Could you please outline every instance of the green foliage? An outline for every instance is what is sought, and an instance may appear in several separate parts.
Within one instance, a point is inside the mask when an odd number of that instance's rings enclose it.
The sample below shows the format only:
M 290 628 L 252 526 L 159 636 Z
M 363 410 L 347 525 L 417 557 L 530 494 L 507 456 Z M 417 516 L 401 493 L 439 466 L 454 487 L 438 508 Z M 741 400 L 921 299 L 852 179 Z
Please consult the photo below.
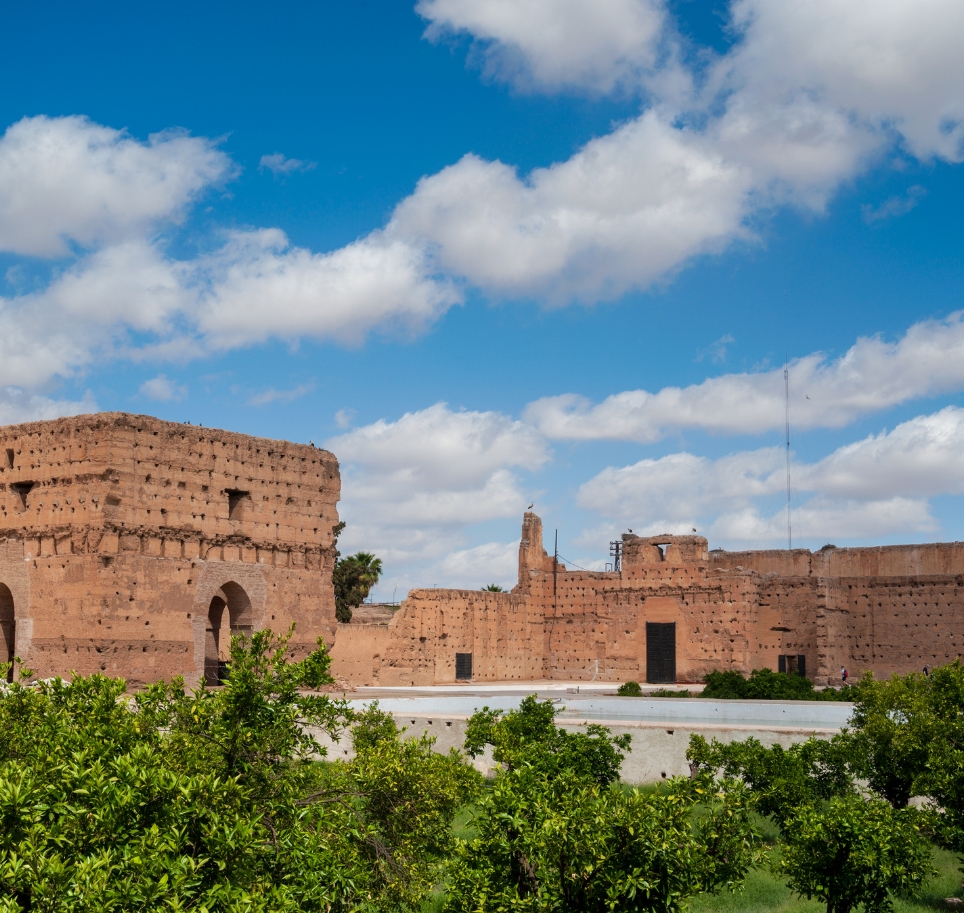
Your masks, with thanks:
M 662 698 L 691 698 L 695 694 L 689 690 L 681 689 L 657 688 L 648 693 L 647 697 Z
M 709 773 L 718 772 L 727 777 L 739 777 L 751 791 L 761 814 L 772 817 L 783 829 L 800 807 L 846 795 L 854 791 L 848 765 L 848 749 L 844 743 L 813 738 L 785 749 L 778 744 L 768 748 L 753 738 L 740 742 L 721 743 L 715 740 L 710 744 L 701 736 L 692 736 L 686 756 L 697 770 Z
M 642 696 L 643 692 L 641 687 L 637 681 L 627 681 L 619 686 L 616 693 L 620 696 L 637 697 Z
M 735 670 L 713 671 L 704 676 L 705 687 L 701 696 L 705 698 L 716 699 L 773 700 L 813 700 L 817 699 L 812 682 L 805 678 L 796 674 L 776 673 L 769 669 L 753 670 L 749 680 Z
M 332 577 L 335 595 L 336 611 L 336 619 L 343 623 L 350 623 L 352 615 L 352 610 L 363 602 L 380 577 L 382 570 L 382 562 L 371 553 L 359 552 L 355 554 L 336 561 Z
M 897 808 L 905 807 L 916 790 L 916 782 L 926 770 L 931 749 L 932 730 L 930 708 L 931 681 L 922 675 L 895 676 L 888 681 L 875 681 L 869 673 L 860 681 L 858 698 L 845 738 L 849 744 L 856 773 L 867 780 L 870 788 Z
M 555 726 L 553 705 L 529 696 L 518 710 L 505 715 L 487 708 L 470 719 L 465 749 L 474 756 L 491 744 L 494 758 L 502 764 L 492 788 L 480 801 L 474 821 L 476 836 L 458 843 L 444 908 L 451 913 L 502 913 L 506 911 L 577 913 L 581 911 L 680 911 L 691 896 L 739 885 L 756 856 L 758 841 L 750 824 L 750 804 L 743 787 L 729 781 L 713 789 L 708 778 L 670 781 L 666 788 L 644 792 L 622 788 L 616 781 L 626 741 L 612 738 L 603 727 L 591 727 L 588 735 L 571 734 Z
M 675 911 L 683 909 L 688 899 L 697 894 L 738 886 L 755 857 L 756 844 L 748 819 L 748 803 L 739 787 L 708 796 L 686 780 L 675 781 L 667 791 L 646 794 L 593 784 L 570 770 L 550 779 L 537 767 L 523 765 L 502 773 L 478 809 L 478 837 L 459 845 L 453 867 L 445 909 L 451 913 L 487 913 L 491 911 L 549 911 L 567 913 L 586 911 Z M 694 825 L 692 811 L 699 800 L 709 806 Z
M 397 731 L 371 724 L 352 763 L 318 764 L 321 749 L 311 733 L 321 731 L 336 735 L 352 718 L 345 704 L 305 691 L 331 681 L 324 646 L 299 663 L 287 661 L 288 643 L 266 631 L 232 642 L 230 678 L 224 687 L 185 693 L 181 682 L 155 685 L 133 700 L 124 697 L 124 683 L 99 676 L 33 684 L 15 683 L 0 697 L 0 752 L 0 910 L 52 913 L 124 913 L 136 910 L 272 911 L 348 911 L 370 906 L 388 910 L 416 905 L 438 875 L 455 809 L 471 794 L 476 776 L 454 757 L 432 756 L 423 742 L 399 740 Z
M 549 779 L 568 769 L 601 786 L 618 781 L 623 752 L 630 750 L 631 737 L 627 735 L 612 738 L 607 728 L 597 724 L 588 724 L 585 733 L 568 731 L 555 725 L 556 709 L 551 701 L 539 702 L 533 694 L 522 701 L 519 709 L 506 713 L 484 707 L 468 720 L 464 749 L 470 757 L 477 757 L 489 745 L 493 746 L 493 759 L 511 769 L 523 765 L 536 766 Z
M 916 784 L 918 794 L 928 796 L 942 812 L 937 820 L 938 835 L 943 845 L 964 856 L 964 666 L 958 661 L 934 669 L 927 681 L 927 720 L 911 720 L 910 725 L 917 738 L 926 741 L 928 759 L 925 768 L 919 772 Z
M 896 809 L 881 800 L 868 800 L 855 796 L 833 798 L 826 808 L 803 806 L 785 829 L 786 843 L 780 868 L 788 878 L 790 887 L 801 895 L 826 901 L 828 913 L 848 913 L 861 904 L 867 913 L 892 910 L 894 893 L 918 894 L 927 877 L 933 873 L 930 847 L 922 835 L 920 816 L 914 809 Z
M 482 588 L 483 591 L 494 592 L 504 592 L 502 585 L 491 583 Z

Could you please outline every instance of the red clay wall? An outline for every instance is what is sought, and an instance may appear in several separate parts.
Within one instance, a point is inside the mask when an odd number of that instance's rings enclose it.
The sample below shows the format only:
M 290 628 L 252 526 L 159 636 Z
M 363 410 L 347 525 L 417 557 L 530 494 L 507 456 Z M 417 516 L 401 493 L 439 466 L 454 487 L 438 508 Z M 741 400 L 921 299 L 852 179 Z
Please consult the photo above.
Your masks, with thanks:
M 280 632 L 297 623 L 293 651 L 300 656 L 319 638 L 334 639 L 334 603 L 331 577 L 334 555 L 332 535 L 340 486 L 337 461 L 331 454 L 315 448 L 121 414 L 102 414 L 0 428 L 0 581 L 14 593 L 17 654 L 40 675 L 103 672 L 128 678 L 134 684 L 180 674 L 193 683 L 203 674 L 210 603 L 215 597 L 232 595 L 225 615 L 242 629 L 269 626 Z
M 821 683 L 837 681 L 841 665 L 855 675 L 868 668 L 882 676 L 951 661 L 964 652 L 964 543 L 874 548 L 746 552 L 708 552 L 706 540 L 699 536 L 624 537 L 621 572 L 597 573 L 570 570 L 555 562 L 543 549 L 541 520 L 529 512 L 524 519 L 520 547 L 519 582 L 510 597 L 457 590 L 414 590 L 393 621 L 388 647 L 372 677 L 387 685 L 453 681 L 455 652 L 473 652 L 477 680 L 525 678 L 620 681 L 646 679 L 646 622 L 676 622 L 677 679 L 696 682 L 713 669 L 734 668 L 747 673 L 757 668 L 777 669 L 780 655 L 805 656 L 808 675 Z

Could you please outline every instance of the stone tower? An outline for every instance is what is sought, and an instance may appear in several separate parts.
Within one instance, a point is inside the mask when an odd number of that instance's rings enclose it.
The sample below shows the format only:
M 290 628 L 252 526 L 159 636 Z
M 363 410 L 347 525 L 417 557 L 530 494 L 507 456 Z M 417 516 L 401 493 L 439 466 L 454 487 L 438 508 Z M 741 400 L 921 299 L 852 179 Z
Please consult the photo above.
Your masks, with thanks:
M 134 685 L 182 674 L 189 684 L 216 679 L 231 633 L 269 627 L 280 633 L 297 624 L 292 646 L 296 656 L 305 655 L 320 636 L 331 644 L 335 629 L 332 572 L 340 481 L 338 462 L 331 453 L 312 447 L 119 413 L 104 413 L 0 428 L 0 663 L 16 654 L 40 676 L 100 673 L 125 677 Z

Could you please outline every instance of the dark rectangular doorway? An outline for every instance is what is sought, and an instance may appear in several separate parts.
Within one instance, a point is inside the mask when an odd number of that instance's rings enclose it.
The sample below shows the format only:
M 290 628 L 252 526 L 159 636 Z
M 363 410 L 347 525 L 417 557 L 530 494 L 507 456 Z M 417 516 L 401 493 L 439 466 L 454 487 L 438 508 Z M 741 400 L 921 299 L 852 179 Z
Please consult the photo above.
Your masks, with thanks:
M 455 666 L 455 676 L 456 680 L 471 680 L 473 671 L 473 658 L 472 653 L 456 653 Z
M 646 644 L 647 658 L 646 681 L 651 684 L 676 683 L 676 623 L 656 623 L 646 622 Z

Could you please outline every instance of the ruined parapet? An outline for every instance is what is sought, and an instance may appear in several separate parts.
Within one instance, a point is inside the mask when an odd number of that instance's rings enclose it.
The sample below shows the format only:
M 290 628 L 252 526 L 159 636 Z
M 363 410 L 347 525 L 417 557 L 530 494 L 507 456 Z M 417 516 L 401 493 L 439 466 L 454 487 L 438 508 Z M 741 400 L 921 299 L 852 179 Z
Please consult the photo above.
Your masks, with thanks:
M 643 565 L 657 565 L 664 564 L 670 566 L 691 565 L 695 564 L 704 565 L 708 562 L 708 540 L 701 536 L 692 536 L 666 535 L 643 537 L 628 533 L 622 535 L 623 548 L 622 563 L 624 572 Z

